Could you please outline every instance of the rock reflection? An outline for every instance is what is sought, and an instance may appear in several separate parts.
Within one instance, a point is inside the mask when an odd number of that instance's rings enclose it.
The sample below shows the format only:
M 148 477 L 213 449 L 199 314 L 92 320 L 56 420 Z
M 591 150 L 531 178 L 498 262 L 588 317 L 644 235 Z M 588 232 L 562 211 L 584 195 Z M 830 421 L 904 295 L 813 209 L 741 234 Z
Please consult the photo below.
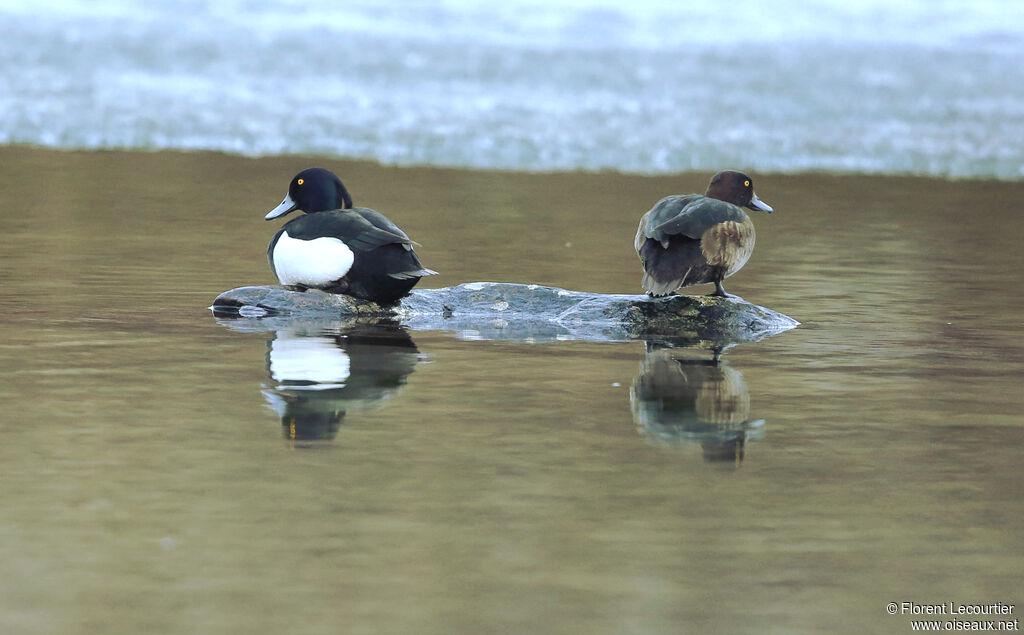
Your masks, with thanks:
M 642 436 L 655 443 L 670 445 L 700 443 L 705 461 L 725 461 L 739 463 L 744 457 L 746 440 L 761 437 L 764 421 L 750 419 L 749 411 L 750 401 L 747 387 L 741 373 L 721 361 L 717 350 L 712 353 L 698 348 L 676 348 L 662 343 L 646 342 L 646 354 L 630 390 L 631 406 L 634 422 Z
M 298 445 L 308 445 L 334 439 L 345 415 L 351 411 L 376 407 L 399 392 L 421 358 L 419 351 L 408 333 L 402 328 L 386 324 L 360 324 L 333 332 L 286 329 L 277 330 L 267 345 L 266 364 L 270 381 L 262 392 L 268 404 L 280 417 L 285 438 Z

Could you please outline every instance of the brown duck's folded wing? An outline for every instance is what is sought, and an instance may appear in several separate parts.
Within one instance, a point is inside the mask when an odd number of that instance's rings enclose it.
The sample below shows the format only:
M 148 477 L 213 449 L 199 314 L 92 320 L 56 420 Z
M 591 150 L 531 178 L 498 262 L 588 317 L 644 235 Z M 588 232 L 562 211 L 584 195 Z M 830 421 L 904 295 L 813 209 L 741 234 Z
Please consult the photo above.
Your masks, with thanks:
M 698 197 L 684 206 L 674 216 L 664 219 L 661 223 L 654 226 L 653 233 L 668 236 L 681 235 L 696 239 L 700 239 L 708 229 L 717 224 L 728 221 L 743 222 L 746 218 L 745 213 L 738 207 L 732 204 L 706 197 Z
M 634 244 L 638 254 L 646 239 L 651 239 L 660 242 L 663 247 L 667 247 L 668 235 L 665 231 L 659 229 L 660 226 L 679 215 L 686 207 L 694 201 L 703 197 L 696 194 L 690 195 L 674 195 L 663 198 L 659 201 L 646 213 L 641 218 Z

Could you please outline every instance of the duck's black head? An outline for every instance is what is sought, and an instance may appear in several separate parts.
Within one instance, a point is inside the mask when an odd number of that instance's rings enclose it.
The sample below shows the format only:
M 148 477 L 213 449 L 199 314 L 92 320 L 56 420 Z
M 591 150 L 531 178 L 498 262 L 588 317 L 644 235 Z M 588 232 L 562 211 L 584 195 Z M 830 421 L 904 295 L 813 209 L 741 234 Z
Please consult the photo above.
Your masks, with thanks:
M 774 211 L 773 208 L 761 201 L 756 195 L 753 188 L 753 180 L 746 174 L 736 171 L 727 170 L 720 172 L 713 177 L 704 196 L 728 202 L 741 207 L 747 207 L 751 209 L 770 213 Z
M 281 204 L 272 210 L 265 216 L 266 220 L 275 219 L 296 210 L 300 210 L 306 213 L 352 208 L 352 201 L 350 195 L 339 178 L 328 170 L 321 168 L 309 168 L 296 175 L 290 183 L 288 192 Z

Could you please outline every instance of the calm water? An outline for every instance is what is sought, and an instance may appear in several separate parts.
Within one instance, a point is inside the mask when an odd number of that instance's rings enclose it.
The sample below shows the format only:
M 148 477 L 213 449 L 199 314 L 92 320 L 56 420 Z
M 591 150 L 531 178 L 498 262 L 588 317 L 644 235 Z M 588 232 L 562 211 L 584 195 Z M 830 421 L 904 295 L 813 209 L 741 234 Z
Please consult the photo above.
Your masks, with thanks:
M 0 382 L 3 482 L 0 510 L 0 630 L 12 633 L 443 633 L 910 632 L 909 617 L 886 615 L 887 602 L 1015 603 L 1020 608 L 1024 549 L 1021 297 L 1020 185 L 839 177 L 760 177 L 758 192 L 778 213 L 756 218 L 759 250 L 727 289 L 802 321 L 801 328 L 726 352 L 721 366 L 708 365 L 706 351 L 661 349 L 649 343 L 477 341 L 455 334 L 338 323 L 325 328 L 248 331 L 213 318 L 207 308 L 216 294 L 236 285 L 270 283 L 263 252 L 276 224 L 261 221 L 294 171 L 287 158 L 257 161 L 211 155 L 74 154 L 8 150 L 3 185 L 9 201 L 0 273 Z M 528 281 L 594 291 L 634 292 L 640 276 L 630 245 L 637 217 L 663 193 L 696 189 L 706 177 L 645 178 L 610 175 L 514 175 L 331 165 L 344 172 L 358 200 L 387 212 L 419 242 L 424 263 L 441 271 L 437 286 L 482 279 Z

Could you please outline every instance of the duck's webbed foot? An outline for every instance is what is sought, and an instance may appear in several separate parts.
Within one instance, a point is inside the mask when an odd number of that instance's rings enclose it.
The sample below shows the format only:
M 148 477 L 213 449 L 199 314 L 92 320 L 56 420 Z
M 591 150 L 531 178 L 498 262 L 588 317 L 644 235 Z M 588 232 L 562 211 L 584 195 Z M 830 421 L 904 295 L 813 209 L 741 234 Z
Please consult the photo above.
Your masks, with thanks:
M 718 297 L 730 297 L 730 295 L 725 291 L 723 286 L 721 280 L 716 280 L 714 284 L 715 284 L 715 290 L 707 295 Z

